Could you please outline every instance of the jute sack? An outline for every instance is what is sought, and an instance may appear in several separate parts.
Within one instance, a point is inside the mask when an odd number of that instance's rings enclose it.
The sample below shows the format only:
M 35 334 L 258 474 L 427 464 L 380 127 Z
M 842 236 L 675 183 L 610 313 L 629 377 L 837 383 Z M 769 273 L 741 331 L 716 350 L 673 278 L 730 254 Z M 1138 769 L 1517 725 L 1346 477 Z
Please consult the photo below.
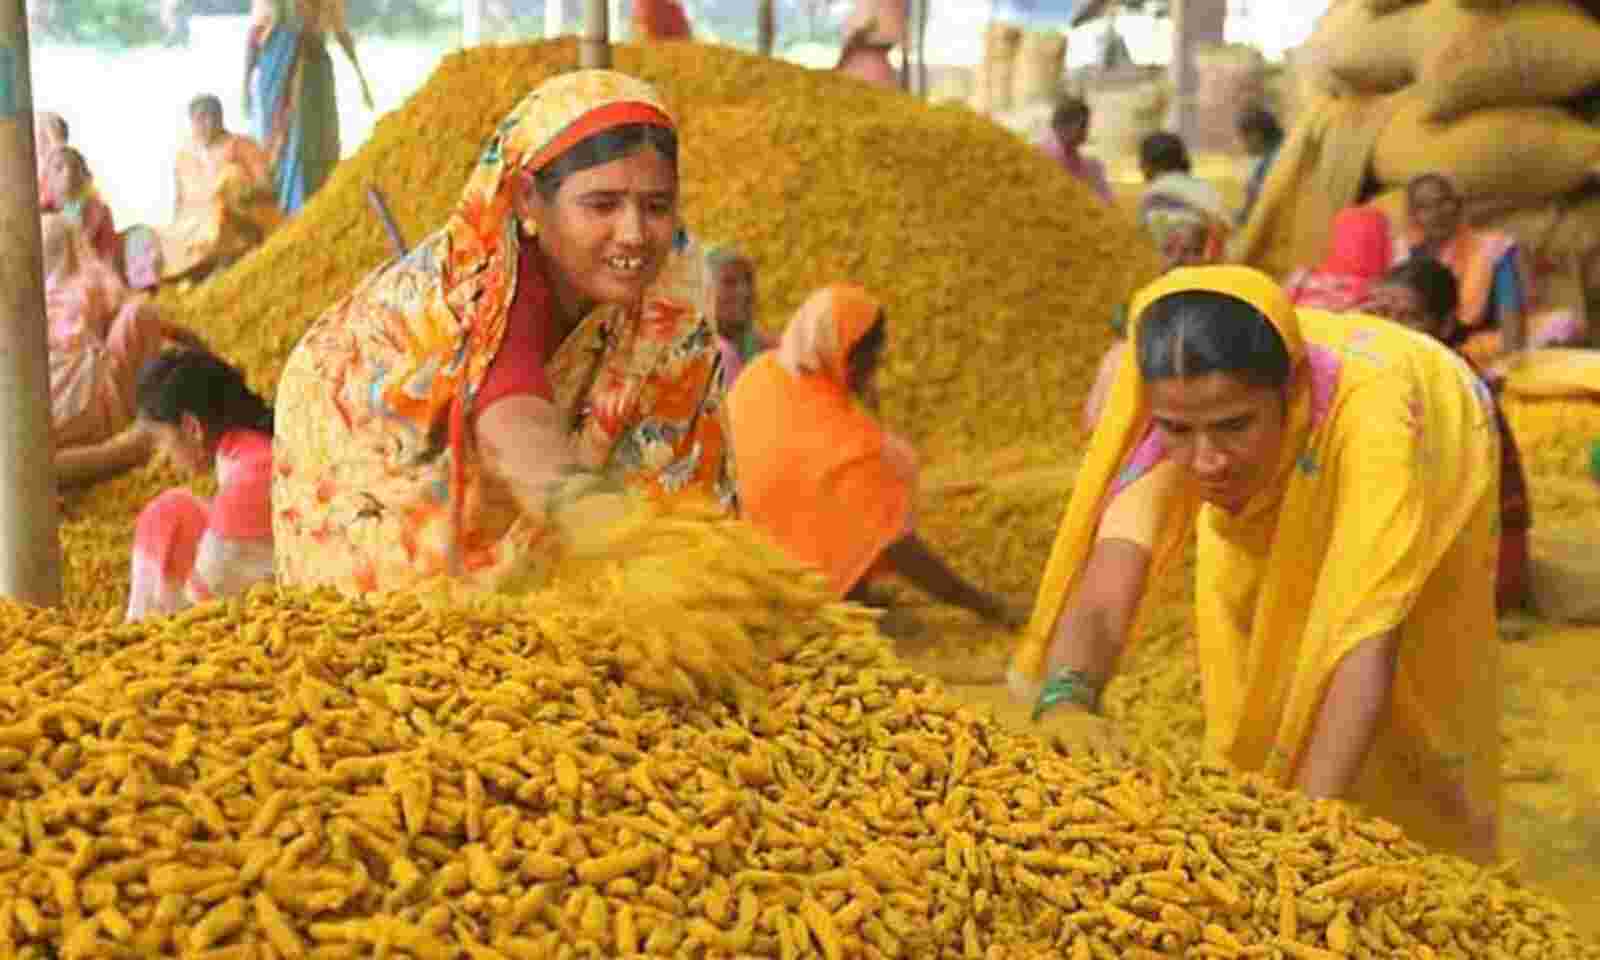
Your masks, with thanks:
M 1030 31 L 1023 36 L 1015 57 L 1012 78 L 1012 107 L 1020 107 L 1039 102 L 1054 101 L 1060 97 L 1063 87 L 1064 70 L 1068 39 L 1066 35 L 1052 31 Z
M 1276 158 L 1248 224 L 1236 236 L 1231 258 L 1280 277 L 1296 268 L 1320 261 L 1326 249 L 1330 225 L 1336 213 L 1359 200 L 1375 140 L 1388 125 L 1396 104 L 1396 94 L 1359 97 L 1319 97 L 1306 104 L 1299 119 Z
M 1403 186 L 1420 173 L 1435 172 L 1449 176 L 1463 195 L 1482 206 L 1506 208 L 1541 205 L 1586 183 L 1600 168 L 1600 128 L 1589 126 L 1562 109 L 1551 107 L 1509 107 L 1480 110 L 1445 125 L 1426 121 L 1426 100 L 1408 93 L 1398 95 L 1405 100 L 1377 142 L 1372 158 L 1372 173 L 1385 186 Z
M 1378 14 L 1362 2 L 1348 2 L 1329 8 L 1303 46 L 1305 64 L 1320 91 L 1333 95 L 1382 93 L 1399 90 L 1414 82 L 1440 37 L 1452 35 L 1477 16 L 1456 6 L 1451 0 L 1433 0 Z
M 986 31 L 984 60 L 980 67 L 980 78 L 976 86 L 975 105 L 984 112 L 1002 112 L 1010 110 L 1013 104 L 1012 80 L 1017 52 L 1021 38 L 1021 29 L 1014 25 L 996 22 L 990 24 Z
M 1564 0 L 1543 0 L 1532 3 L 1523 3 L 1498 14 L 1485 17 L 1460 30 L 1438 48 L 1425 64 L 1417 87 L 1427 103 L 1427 118 L 1444 122 L 1485 107 L 1552 104 L 1574 97 L 1600 82 L 1600 21 Z

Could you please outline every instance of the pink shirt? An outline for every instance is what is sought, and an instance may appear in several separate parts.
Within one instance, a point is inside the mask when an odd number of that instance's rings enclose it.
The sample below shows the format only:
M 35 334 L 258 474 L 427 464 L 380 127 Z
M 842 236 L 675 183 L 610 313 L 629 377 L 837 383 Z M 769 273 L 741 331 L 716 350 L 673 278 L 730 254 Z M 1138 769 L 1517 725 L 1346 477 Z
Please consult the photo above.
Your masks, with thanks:
M 1045 154 L 1057 162 L 1064 170 L 1084 183 L 1108 205 L 1114 201 L 1104 164 L 1097 159 L 1085 156 L 1076 148 L 1067 147 L 1052 130 L 1037 145 Z

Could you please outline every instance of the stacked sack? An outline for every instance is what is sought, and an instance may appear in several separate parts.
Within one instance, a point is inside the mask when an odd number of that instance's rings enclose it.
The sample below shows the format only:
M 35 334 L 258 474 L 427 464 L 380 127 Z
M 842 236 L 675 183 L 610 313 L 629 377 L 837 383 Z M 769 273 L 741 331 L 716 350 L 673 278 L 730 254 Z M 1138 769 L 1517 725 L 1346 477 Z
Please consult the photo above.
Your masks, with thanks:
M 1600 87 L 1600 4 L 1555 0 L 1344 0 L 1330 9 L 1296 58 L 1306 77 L 1310 100 L 1271 180 L 1240 252 L 1249 261 L 1279 272 L 1318 260 L 1333 213 L 1377 188 L 1380 204 L 1393 216 L 1403 216 L 1403 188 L 1412 177 L 1431 170 L 1451 176 L 1466 198 L 1473 222 L 1509 230 L 1563 286 L 1545 283 L 1543 306 L 1579 306 L 1582 294 L 1600 295 L 1600 262 L 1594 263 L 1600 231 L 1600 205 L 1588 197 L 1600 168 L 1600 127 L 1586 108 Z M 1306 187 L 1334 188 L 1335 192 L 1308 199 Z

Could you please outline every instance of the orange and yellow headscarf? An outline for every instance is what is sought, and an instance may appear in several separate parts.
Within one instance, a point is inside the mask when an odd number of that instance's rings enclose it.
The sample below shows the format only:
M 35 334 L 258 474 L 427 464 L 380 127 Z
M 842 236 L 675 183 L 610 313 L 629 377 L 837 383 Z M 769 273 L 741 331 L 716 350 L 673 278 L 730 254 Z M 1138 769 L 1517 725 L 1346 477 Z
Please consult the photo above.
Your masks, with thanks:
M 770 535 L 795 558 L 821 570 L 841 597 L 870 572 L 886 548 L 910 531 L 915 495 L 915 457 L 854 400 L 848 380 L 850 352 L 879 320 L 881 305 L 859 286 L 839 284 L 814 292 L 786 327 L 780 346 L 756 359 L 736 381 L 728 399 L 742 515 Z

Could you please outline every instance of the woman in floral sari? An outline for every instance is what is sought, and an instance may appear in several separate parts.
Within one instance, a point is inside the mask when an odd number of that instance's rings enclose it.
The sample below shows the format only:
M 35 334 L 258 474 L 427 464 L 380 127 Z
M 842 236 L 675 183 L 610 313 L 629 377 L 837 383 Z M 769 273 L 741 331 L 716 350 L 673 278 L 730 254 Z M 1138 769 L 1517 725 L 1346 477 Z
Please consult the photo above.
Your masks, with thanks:
M 175 218 L 171 226 L 159 232 L 161 275 L 164 279 L 175 279 L 227 264 L 258 244 L 283 219 L 275 199 L 270 158 L 253 139 L 225 130 L 221 102 L 214 95 L 201 95 L 192 101 L 189 108 L 193 139 L 180 150 L 175 165 Z
M 1136 298 L 1132 344 L 1075 482 L 1029 627 L 1012 661 L 1014 693 L 1035 705 L 1035 717 L 1064 738 L 1094 739 L 1100 693 L 1135 635 L 1148 590 L 1196 538 L 1196 642 L 1208 757 L 1318 797 L 1349 798 L 1404 827 L 1413 839 L 1489 862 L 1497 853 L 1500 774 L 1498 642 L 1494 596 L 1500 454 L 1491 396 L 1461 358 L 1431 339 L 1381 319 L 1295 309 L 1272 279 L 1246 267 L 1202 267 L 1173 271 Z
M 712 494 L 731 506 L 733 491 L 722 422 L 718 350 L 714 332 L 692 306 L 701 289 L 701 264 L 676 252 L 678 179 L 676 129 L 651 86 L 620 73 L 585 69 L 551 78 L 526 97 L 496 129 L 447 224 L 401 259 L 383 265 L 317 321 L 289 358 L 276 399 L 274 527 L 280 581 L 333 585 L 348 593 L 397 590 L 440 575 L 489 589 L 560 556 L 557 519 L 570 494 L 595 487 L 599 474 L 659 496 Z
M 344 0 L 253 0 L 247 45 L 244 81 L 246 114 L 256 108 L 256 138 L 266 149 L 272 161 L 278 205 L 285 214 L 297 212 L 325 181 L 340 158 L 341 150 L 333 65 L 325 44 L 331 33 L 354 67 L 367 109 L 373 109 L 373 99 L 346 22 Z

